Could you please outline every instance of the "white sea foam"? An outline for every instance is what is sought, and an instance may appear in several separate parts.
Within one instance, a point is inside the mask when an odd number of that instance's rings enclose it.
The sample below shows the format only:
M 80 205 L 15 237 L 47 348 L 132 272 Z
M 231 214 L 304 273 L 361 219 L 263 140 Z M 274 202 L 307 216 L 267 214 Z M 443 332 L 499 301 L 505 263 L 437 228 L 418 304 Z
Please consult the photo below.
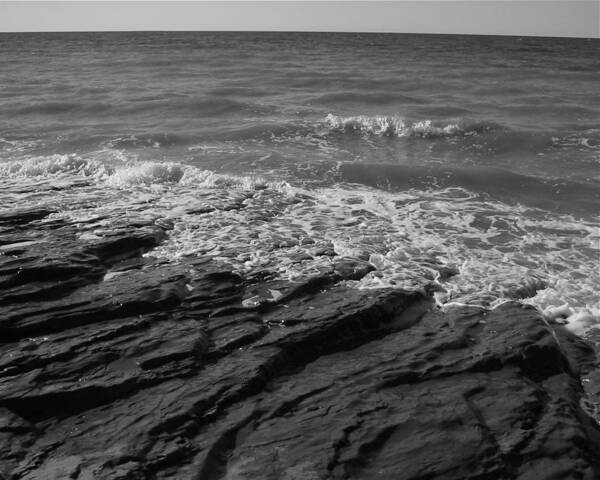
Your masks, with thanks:
M 555 146 L 567 149 L 574 148 L 579 148 L 596 150 L 600 150 L 600 129 L 588 129 L 580 132 L 571 134 L 563 137 L 552 137 L 552 141 Z
M 154 184 L 175 183 L 179 182 L 184 174 L 184 170 L 181 165 L 172 163 L 152 162 L 145 162 L 116 169 L 106 180 L 107 184 L 116 187 L 128 187 L 141 184 L 148 185 Z
M 574 331 L 582 333 L 600 323 L 600 299 L 596 291 L 600 282 L 600 223 L 492 201 L 460 188 L 429 190 L 409 190 L 393 193 L 358 185 L 340 184 L 330 188 L 303 189 L 275 179 L 219 174 L 189 166 L 164 162 L 119 162 L 108 166 L 94 159 L 85 160 L 70 156 L 55 156 L 44 159 L 32 159 L 25 165 L 0 164 L 0 187 L 9 190 L 16 184 L 26 184 L 30 179 L 83 176 L 93 181 L 87 186 L 48 193 L 48 202 L 60 208 L 58 215 L 81 223 L 81 242 L 92 242 L 103 236 L 121 218 L 149 218 L 174 225 L 167 240 L 149 254 L 177 262 L 189 255 L 210 255 L 244 274 L 267 270 L 276 276 L 294 281 L 317 274 L 341 256 L 356 257 L 370 262 L 376 269 L 360 280 L 347 282 L 349 286 L 362 289 L 383 288 L 421 289 L 428 284 L 437 285 L 436 299 L 441 306 L 458 303 L 494 306 L 513 298 L 535 305 L 549 318 L 563 318 Z M 29 202 L 44 203 L 44 192 L 34 194 L 7 195 L 9 202 L 24 206 Z M 318 250 L 333 250 L 336 256 L 317 255 Z
M 328 114 L 326 118 L 327 123 L 331 129 L 341 131 L 357 131 L 362 133 L 380 136 L 411 137 L 445 137 L 465 134 L 470 131 L 456 123 L 439 126 L 435 124 L 430 120 L 425 120 L 414 122 L 408 122 L 401 117 L 395 115 L 389 116 L 368 116 L 364 115 L 344 117 L 332 114 Z
M 29 177 L 45 177 L 62 174 L 91 176 L 108 174 L 111 170 L 106 164 L 92 159 L 85 159 L 77 155 L 66 155 L 54 154 L 56 155 L 32 157 L 0 163 L 0 177 L 8 178 Z

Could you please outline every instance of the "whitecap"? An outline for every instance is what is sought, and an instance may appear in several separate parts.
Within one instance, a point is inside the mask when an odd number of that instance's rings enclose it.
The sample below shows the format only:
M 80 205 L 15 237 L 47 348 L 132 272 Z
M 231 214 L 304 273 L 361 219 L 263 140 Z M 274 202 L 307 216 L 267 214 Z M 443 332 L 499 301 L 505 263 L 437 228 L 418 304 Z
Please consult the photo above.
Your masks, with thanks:
M 471 135 L 476 133 L 477 129 L 483 127 L 483 125 L 470 125 L 464 122 L 442 124 L 440 125 L 431 120 L 421 120 L 414 122 L 410 122 L 397 115 L 379 115 L 371 116 L 363 115 L 343 117 L 329 113 L 326 118 L 325 121 L 331 130 L 344 132 L 353 131 L 365 134 L 379 136 L 408 137 L 437 138 L 461 135 Z

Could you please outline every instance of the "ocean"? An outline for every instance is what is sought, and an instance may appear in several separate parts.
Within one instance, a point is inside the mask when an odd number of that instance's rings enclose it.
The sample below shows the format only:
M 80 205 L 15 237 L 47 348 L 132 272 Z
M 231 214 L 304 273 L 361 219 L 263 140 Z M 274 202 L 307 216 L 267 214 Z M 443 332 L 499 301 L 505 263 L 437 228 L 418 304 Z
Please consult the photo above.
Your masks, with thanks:
M 600 320 L 600 40 L 547 38 L 389 34 L 140 32 L 136 33 L 80 33 L 0 34 L 0 208 L 4 210 L 49 205 L 57 211 L 51 215 L 85 223 L 80 242 L 94 241 L 117 223 L 148 217 L 173 227 L 166 241 L 150 254 L 175 264 L 188 255 L 208 255 L 245 275 L 265 275 L 293 280 L 311 277 L 337 257 L 354 257 L 370 262 L 376 270 L 347 284 L 357 289 L 395 288 L 433 291 L 440 308 L 457 303 L 494 307 L 514 298 L 537 307 L 550 319 L 564 319 L 577 334 L 589 335 Z M 233 202 L 240 208 L 217 208 Z M 328 254 L 312 255 L 317 248 Z

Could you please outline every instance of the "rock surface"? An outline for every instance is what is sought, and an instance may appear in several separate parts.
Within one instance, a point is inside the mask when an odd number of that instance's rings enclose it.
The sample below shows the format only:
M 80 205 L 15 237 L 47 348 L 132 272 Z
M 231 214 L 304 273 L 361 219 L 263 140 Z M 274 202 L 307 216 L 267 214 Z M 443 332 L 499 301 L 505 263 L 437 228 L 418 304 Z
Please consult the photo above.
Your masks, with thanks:
M 590 348 L 559 326 L 548 325 L 534 309 L 510 302 L 492 311 L 460 306 L 441 313 L 427 294 L 395 290 L 352 290 L 342 280 L 360 278 L 373 268 L 362 260 L 332 258 L 330 268 L 302 282 L 292 283 L 257 277 L 244 278 L 209 257 L 184 259 L 177 266 L 143 254 L 158 245 L 168 233 L 169 223 L 146 219 L 115 226 L 109 234 L 83 236 L 73 224 L 52 218 L 52 209 L 0 212 L 0 479 L 258 479 L 265 480 L 370 479 L 519 479 L 600 478 L 600 429 L 581 407 L 580 367 L 593 356 Z

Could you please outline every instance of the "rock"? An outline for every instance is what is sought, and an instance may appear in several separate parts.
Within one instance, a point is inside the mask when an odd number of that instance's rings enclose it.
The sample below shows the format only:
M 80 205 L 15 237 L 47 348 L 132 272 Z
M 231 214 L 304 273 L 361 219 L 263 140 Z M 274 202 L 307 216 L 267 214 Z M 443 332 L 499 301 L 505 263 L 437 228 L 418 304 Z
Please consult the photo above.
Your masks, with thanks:
M 0 257 L 0 478 L 23 479 L 61 478 L 86 479 L 367 479 L 600 478 L 600 428 L 588 415 L 579 376 L 593 359 L 593 350 L 558 324 L 548 325 L 538 311 L 513 301 L 496 308 L 454 307 L 442 313 L 426 293 L 387 289 L 355 290 L 344 281 L 360 279 L 374 268 L 364 260 L 339 257 L 330 252 L 312 252 L 333 257 L 318 274 L 294 282 L 277 279 L 270 270 L 246 278 L 208 256 L 183 258 L 179 264 L 167 264 L 147 256 L 173 226 L 151 218 L 116 222 L 111 229 L 81 237 L 81 226 L 54 219 L 50 230 L 41 210 L 1 216 L 8 247 Z
M 21 209 L 0 211 L 0 225 L 7 225 L 17 226 L 28 223 L 34 220 L 38 220 L 48 216 L 55 211 L 49 208 L 41 207 L 39 208 Z
M 529 277 L 523 280 L 519 285 L 510 285 L 504 288 L 503 294 L 508 298 L 515 299 L 521 299 L 533 297 L 537 294 L 538 291 L 547 288 L 547 283 L 539 278 Z

